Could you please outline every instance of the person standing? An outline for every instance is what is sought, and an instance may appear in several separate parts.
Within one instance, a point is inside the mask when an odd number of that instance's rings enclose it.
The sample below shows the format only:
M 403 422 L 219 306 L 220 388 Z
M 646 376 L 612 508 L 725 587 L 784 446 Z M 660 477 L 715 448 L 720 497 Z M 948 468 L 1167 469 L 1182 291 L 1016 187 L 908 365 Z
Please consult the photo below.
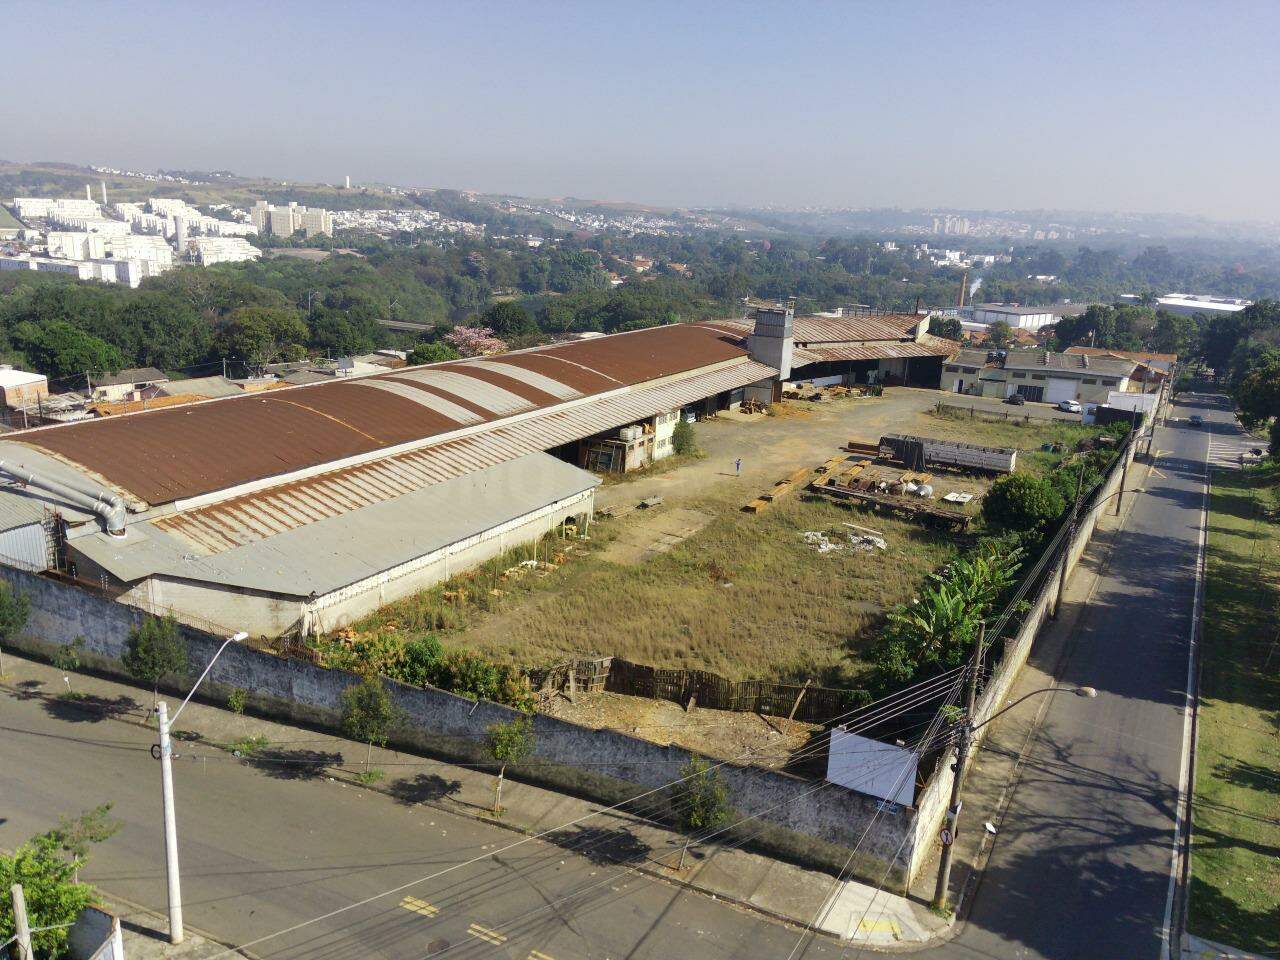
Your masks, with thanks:
M 742 461 L 740 457 L 735 460 L 735 476 L 740 478 Z

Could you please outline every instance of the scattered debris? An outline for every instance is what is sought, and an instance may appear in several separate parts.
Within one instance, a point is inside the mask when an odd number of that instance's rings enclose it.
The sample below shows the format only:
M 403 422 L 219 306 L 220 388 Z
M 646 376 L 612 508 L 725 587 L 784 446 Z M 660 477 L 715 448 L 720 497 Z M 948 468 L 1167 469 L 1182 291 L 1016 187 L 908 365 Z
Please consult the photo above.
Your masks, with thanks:
M 664 498 L 660 496 L 645 498 L 639 503 L 638 507 L 642 509 L 649 509 L 660 505 L 664 502 Z
M 820 531 L 807 531 L 802 533 L 802 538 L 822 554 L 841 551 L 847 548 L 869 553 L 879 550 L 887 550 L 887 544 L 883 537 L 873 534 L 847 533 L 843 539 L 836 532 L 828 533 Z
M 960 504 L 966 504 L 970 502 L 974 499 L 974 495 L 970 493 L 963 493 L 955 491 L 951 491 L 942 498 L 945 501 Z

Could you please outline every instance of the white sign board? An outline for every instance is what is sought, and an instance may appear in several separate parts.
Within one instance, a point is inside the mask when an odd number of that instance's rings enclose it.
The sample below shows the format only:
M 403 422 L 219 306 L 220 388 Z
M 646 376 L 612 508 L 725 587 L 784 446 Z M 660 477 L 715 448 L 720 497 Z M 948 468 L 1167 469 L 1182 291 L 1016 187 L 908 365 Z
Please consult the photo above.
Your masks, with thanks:
M 857 735 L 838 727 L 831 730 L 827 776 L 828 781 L 863 793 L 906 806 L 913 805 L 918 757 L 913 751 Z

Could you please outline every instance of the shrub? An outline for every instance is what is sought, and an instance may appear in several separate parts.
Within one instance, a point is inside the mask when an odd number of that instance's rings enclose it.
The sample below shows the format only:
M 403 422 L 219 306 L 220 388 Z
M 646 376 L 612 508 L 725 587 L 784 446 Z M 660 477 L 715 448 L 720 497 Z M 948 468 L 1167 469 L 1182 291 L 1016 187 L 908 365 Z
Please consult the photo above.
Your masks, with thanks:
M 706 759 L 695 757 L 680 769 L 681 780 L 672 786 L 670 800 L 680 829 L 687 835 L 677 869 L 682 869 L 689 844 L 697 832 L 714 829 L 728 820 L 732 812 L 727 800 L 727 789 L 721 780 L 717 769 L 711 768 Z
M 1061 516 L 1066 506 L 1065 500 L 1050 480 L 1025 473 L 1015 473 L 1000 478 L 993 484 L 983 501 L 982 511 L 984 519 L 991 525 L 1015 531 L 1028 531 L 1038 529 Z
M 397 680 L 420 687 L 432 683 L 444 653 L 441 643 L 434 635 L 426 634 L 405 643 L 399 664 L 392 676 Z
M 681 415 L 677 421 L 672 434 L 672 443 L 674 451 L 677 455 L 691 454 L 697 451 L 696 442 L 692 425 Z
M 228 695 L 227 704 L 228 709 L 237 714 L 241 714 L 245 711 L 247 693 L 244 689 L 236 688 Z
M 1272 423 L 1269 429 L 1269 456 L 1275 460 L 1280 460 L 1280 418 L 1276 418 Z
M 59 646 L 52 656 L 52 663 L 58 670 L 68 672 L 78 670 L 81 665 L 80 655 L 83 650 L 85 641 L 83 636 L 77 636 L 71 643 Z
M 452 651 L 439 661 L 436 676 L 432 681 L 434 685 L 472 699 L 485 699 L 509 705 L 527 711 L 532 709 L 533 697 L 524 685 L 520 674 L 512 667 L 496 664 L 471 650 Z

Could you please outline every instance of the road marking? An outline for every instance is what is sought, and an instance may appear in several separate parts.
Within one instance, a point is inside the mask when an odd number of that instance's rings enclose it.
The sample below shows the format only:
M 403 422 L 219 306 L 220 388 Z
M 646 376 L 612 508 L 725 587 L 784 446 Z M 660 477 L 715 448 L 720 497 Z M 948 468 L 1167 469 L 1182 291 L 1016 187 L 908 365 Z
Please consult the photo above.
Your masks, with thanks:
M 555 960 L 548 955 L 537 950 L 531 950 L 528 956 L 527 960 Z
M 1182 744 L 1179 774 L 1179 791 L 1175 814 L 1174 837 L 1165 910 L 1161 929 L 1162 949 L 1161 954 L 1164 960 L 1173 960 L 1175 953 L 1172 941 L 1173 913 L 1179 878 L 1183 865 L 1183 838 L 1186 828 L 1184 821 L 1191 770 L 1192 728 L 1195 710 L 1194 683 L 1194 669 L 1203 599 L 1204 570 L 1210 478 L 1210 450 L 1207 448 L 1204 465 L 1199 537 L 1197 542 L 1196 577 L 1188 651 L 1186 682 L 1184 691 Z M 1181 955 L 1180 944 L 1175 955 Z
M 482 926 L 473 922 L 468 929 L 468 934 L 484 941 L 492 945 L 499 946 L 506 942 L 507 937 L 496 931 Z
M 399 905 L 403 908 L 427 917 L 434 917 L 439 913 L 439 909 L 428 902 L 419 898 L 411 896 L 405 896 Z
M 865 918 L 859 921 L 858 933 L 867 935 L 874 934 L 889 934 L 898 939 L 901 935 L 901 927 L 895 919 L 883 919 L 869 920 Z

